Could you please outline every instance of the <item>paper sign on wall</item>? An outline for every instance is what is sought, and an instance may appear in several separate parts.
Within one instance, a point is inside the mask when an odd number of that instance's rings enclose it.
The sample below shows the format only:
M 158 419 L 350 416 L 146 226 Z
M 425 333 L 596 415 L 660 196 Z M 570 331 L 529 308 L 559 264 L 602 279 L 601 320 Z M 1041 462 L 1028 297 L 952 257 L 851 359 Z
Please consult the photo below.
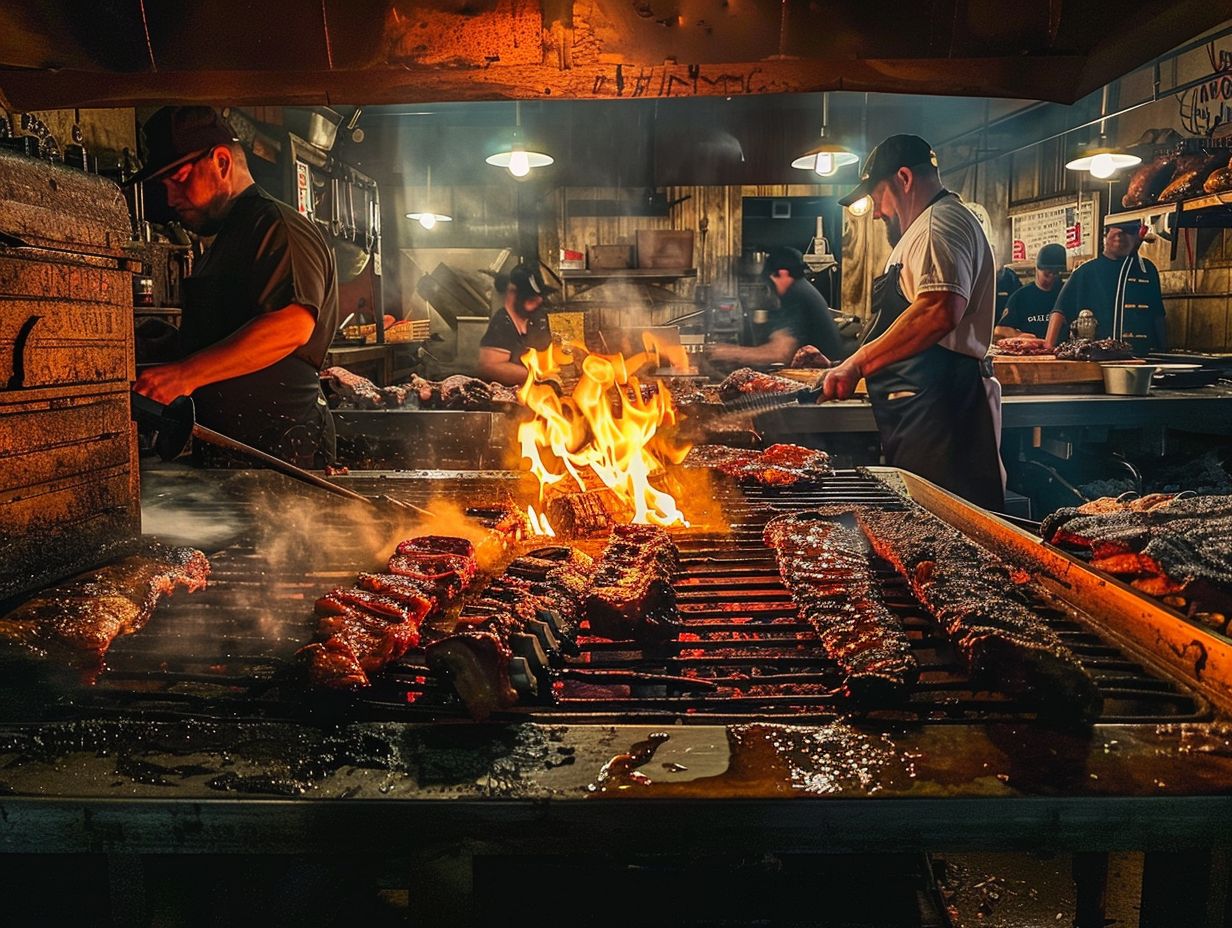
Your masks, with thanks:
M 1072 202 L 1037 208 L 1011 216 L 1012 258 L 1014 262 L 1032 261 L 1044 245 L 1052 243 L 1063 243 L 1070 258 L 1079 261 L 1094 257 L 1094 244 L 1089 231 L 1096 228 L 1096 203 L 1092 200 L 1086 200 L 1078 204 Z

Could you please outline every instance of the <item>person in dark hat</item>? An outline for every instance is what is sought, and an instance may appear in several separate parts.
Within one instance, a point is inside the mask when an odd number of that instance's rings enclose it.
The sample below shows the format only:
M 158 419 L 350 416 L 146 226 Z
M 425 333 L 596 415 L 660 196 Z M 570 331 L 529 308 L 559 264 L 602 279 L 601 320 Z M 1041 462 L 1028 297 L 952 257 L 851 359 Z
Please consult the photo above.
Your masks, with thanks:
M 1100 256 L 1077 267 L 1060 292 L 1052 312 L 1046 338 L 1050 348 L 1068 339 L 1070 326 L 1084 309 L 1092 310 L 1097 321 L 1096 338 L 1114 338 L 1127 342 L 1137 356 L 1142 356 L 1168 348 L 1165 310 L 1163 304 L 1159 273 L 1154 263 L 1138 254 L 1140 247 L 1149 231 L 1137 219 L 1129 222 L 1106 226 L 1103 251 Z
M 134 182 L 162 182 L 169 206 L 192 232 L 214 239 L 184 284 L 180 360 L 144 370 L 135 382 L 134 390 L 162 404 L 191 395 L 199 423 L 299 466 L 322 467 L 334 459 L 334 427 L 320 387 L 319 373 L 337 323 L 338 297 L 334 255 L 314 223 L 286 204 L 276 200 L 253 182 L 242 146 L 217 112 L 207 106 L 161 108 L 144 126 L 147 160 Z
M 789 364 L 800 349 L 811 346 L 819 350 L 824 357 L 823 364 L 841 359 L 845 354 L 842 339 L 826 300 L 805 276 L 806 268 L 801 251 L 788 247 L 776 247 L 769 252 L 763 266 L 762 276 L 777 296 L 779 307 L 771 316 L 771 334 L 763 345 L 750 347 L 721 344 L 711 346 L 707 354 L 711 360 L 722 363 L 762 367 L 777 363 Z
M 923 477 L 980 506 L 996 510 L 1004 507 L 1004 473 L 1000 459 L 1000 389 L 986 360 L 993 330 L 997 273 L 990 245 L 976 217 L 940 181 L 936 155 L 926 141 L 911 134 L 888 137 L 867 156 L 858 187 L 839 201 L 846 207 L 868 195 L 872 201 L 874 218 L 883 221 L 892 250 L 883 274 L 874 281 L 870 321 L 861 344 L 851 357 L 827 373 L 822 394 L 826 400 L 849 398 L 861 378 L 865 379 L 887 463 Z
M 1056 242 L 1042 246 L 1037 256 L 1034 282 L 1014 292 L 1011 296 L 994 329 L 994 337 L 998 339 L 1025 335 L 1043 339 L 1047 332 L 1050 316 L 1061 288 L 1060 276 L 1067 268 L 1067 254 L 1065 248 Z
M 503 305 L 494 313 L 480 344 L 477 375 L 483 379 L 513 386 L 522 384 L 527 376 L 527 370 L 520 360 L 528 349 L 545 350 L 551 345 L 552 337 L 544 307 L 546 297 L 556 290 L 543 281 L 537 270 L 520 263 L 506 275 L 498 275 L 495 288 L 504 295 Z

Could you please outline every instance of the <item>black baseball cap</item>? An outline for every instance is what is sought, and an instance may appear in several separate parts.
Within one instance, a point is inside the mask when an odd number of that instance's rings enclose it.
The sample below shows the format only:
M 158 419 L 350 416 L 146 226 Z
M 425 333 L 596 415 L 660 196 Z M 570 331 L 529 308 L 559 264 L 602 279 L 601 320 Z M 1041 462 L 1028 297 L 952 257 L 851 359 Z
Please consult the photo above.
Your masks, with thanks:
M 219 145 L 225 145 L 238 141 L 234 133 L 215 109 L 207 106 L 169 106 L 157 110 L 143 126 L 143 137 L 145 141 L 145 165 L 128 183 L 138 183 L 158 177 L 201 155 Z
M 798 250 L 790 247 L 775 247 L 769 251 L 762 268 L 762 276 L 768 279 L 780 270 L 788 270 L 792 276 L 798 278 L 803 276 L 805 272 L 805 266 L 802 253 Z
M 846 207 L 871 194 L 873 187 L 880 181 L 890 176 L 902 167 L 914 167 L 927 163 L 937 166 L 937 156 L 927 141 L 918 136 L 906 134 L 899 134 L 887 138 L 874 148 L 866 160 L 861 172 L 859 185 L 838 202 Z
M 1049 243 L 1040 248 L 1035 264 L 1037 269 L 1061 272 L 1067 270 L 1067 254 L 1065 248 L 1059 243 Z
M 524 264 L 516 265 L 509 273 L 507 285 L 515 287 L 519 299 L 524 300 L 539 297 L 546 299 L 549 294 L 556 292 L 556 288 L 547 285 L 536 270 Z

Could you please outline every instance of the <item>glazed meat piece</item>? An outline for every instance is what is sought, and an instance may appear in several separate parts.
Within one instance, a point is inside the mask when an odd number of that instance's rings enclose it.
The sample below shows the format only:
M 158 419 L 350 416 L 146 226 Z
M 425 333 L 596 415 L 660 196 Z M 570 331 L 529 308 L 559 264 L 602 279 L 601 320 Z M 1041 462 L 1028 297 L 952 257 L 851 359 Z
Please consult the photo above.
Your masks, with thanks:
M 864 542 L 854 531 L 819 513 L 803 513 L 775 518 L 764 529 L 765 543 L 775 550 L 781 575 L 804 619 L 813 626 L 827 654 L 844 672 L 846 689 L 853 696 L 881 704 L 903 700 L 918 679 L 919 667 L 901 623 L 883 602 Z
M 116 638 L 137 632 L 147 623 L 160 599 L 181 587 L 192 593 L 205 587 L 210 567 L 203 553 L 192 548 L 155 546 L 40 592 L 0 618 L 0 651 L 22 659 L 62 661 L 74 668 L 89 672 L 100 670 L 104 655 Z
M 1131 209 L 1150 205 L 1156 202 L 1173 175 L 1176 161 L 1175 156 L 1165 153 L 1140 166 L 1129 181 L 1127 192 L 1122 199 L 1122 206 Z
M 828 369 L 831 365 L 831 360 L 827 357 L 817 348 L 811 345 L 806 345 L 797 350 L 789 366 L 796 369 Z
M 385 398 L 373 382 L 338 366 L 323 369 L 321 378 L 328 381 L 332 389 L 341 396 L 344 404 L 360 409 L 382 408 L 385 404 Z
M 721 400 L 726 401 L 750 394 L 781 393 L 789 393 L 801 390 L 803 385 L 789 379 L 755 371 L 750 368 L 742 368 L 733 372 L 719 385 L 718 392 Z
M 907 579 L 912 591 L 949 637 L 977 684 L 1003 690 L 1037 707 L 1043 715 L 1091 720 L 1097 717 L 1103 702 L 1091 676 L 1050 627 L 1030 609 L 1016 591 L 1032 589 L 1027 579 L 938 519 L 916 507 L 901 513 L 857 506 L 856 519 L 877 552 Z
M 409 607 L 412 612 L 421 611 L 426 616 L 436 608 L 436 597 L 430 584 L 393 574 L 382 574 L 360 573 L 357 578 L 357 585 L 360 589 L 384 595 Z
M 452 598 L 473 580 L 478 568 L 471 543 L 464 539 L 439 536 L 421 536 L 399 543 L 397 550 L 388 563 L 388 572 L 427 584 L 434 594 L 443 598 Z
M 488 630 L 466 630 L 445 637 L 428 645 L 426 655 L 430 666 L 447 674 L 472 717 L 478 720 L 485 720 L 495 711 L 515 705 L 519 697 L 511 682 L 509 670 L 512 653 L 501 633 Z
M 394 385 L 379 388 L 379 392 L 383 400 L 383 405 L 387 408 L 398 408 L 405 405 L 407 400 L 410 395 L 410 391 L 407 385 Z
M 491 407 L 493 396 L 491 386 L 482 380 L 464 375 L 453 375 L 442 381 L 440 385 L 441 405 L 447 409 L 472 410 L 485 410 Z
M 419 552 L 435 554 L 451 554 L 474 560 L 475 550 L 473 543 L 467 539 L 450 536 L 427 535 L 418 536 L 402 541 L 396 548 L 396 554 L 409 554 Z
M 678 566 L 678 551 L 667 532 L 659 527 L 631 525 L 613 527 L 607 546 L 597 564 L 583 603 L 584 614 L 594 635 L 619 640 L 653 641 L 671 637 L 678 628 L 675 590 L 672 585 L 672 578 Z
M 1212 194 L 1221 193 L 1232 191 L 1232 159 L 1228 165 L 1217 169 L 1210 174 L 1202 186 L 1205 193 Z
M 1171 202 L 1200 194 L 1204 189 L 1205 181 L 1214 171 L 1228 163 L 1226 151 L 1219 154 L 1199 154 L 1184 156 L 1177 159 L 1177 166 L 1173 178 L 1158 197 L 1158 202 Z

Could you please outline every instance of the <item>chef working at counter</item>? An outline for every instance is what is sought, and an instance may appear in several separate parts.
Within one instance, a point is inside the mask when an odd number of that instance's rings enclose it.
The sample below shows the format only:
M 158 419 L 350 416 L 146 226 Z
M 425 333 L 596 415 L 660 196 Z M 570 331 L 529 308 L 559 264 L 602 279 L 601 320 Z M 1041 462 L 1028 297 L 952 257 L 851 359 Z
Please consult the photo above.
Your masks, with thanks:
M 273 198 L 253 182 L 242 146 L 217 112 L 206 106 L 160 108 L 144 125 L 148 159 L 133 181 L 162 180 L 168 204 L 189 230 L 214 239 L 184 284 L 179 361 L 144 369 L 133 390 L 165 405 L 182 396 L 193 397 L 197 422 L 296 465 L 317 468 L 334 461 L 334 424 L 320 387 L 319 372 L 336 325 L 338 299 L 334 255 L 316 226 L 290 206 Z
M 998 339 L 1020 336 L 1031 336 L 1042 339 L 1046 335 L 1052 311 L 1060 290 L 1060 274 L 1067 269 L 1067 255 L 1063 245 L 1052 243 L 1041 247 L 1036 260 L 1034 281 L 1011 294 L 1003 313 L 999 314 L 993 337 Z
M 511 386 L 519 386 L 526 380 L 527 370 L 519 360 L 528 349 L 545 350 L 551 344 L 552 336 L 544 305 L 545 297 L 556 290 L 546 284 L 535 270 L 525 265 L 518 265 L 507 275 L 497 276 L 496 287 L 498 292 L 503 292 L 503 304 L 492 316 L 488 327 L 480 342 L 477 377 Z
M 837 361 L 845 355 L 840 333 L 824 297 L 805 277 L 806 268 L 802 253 L 794 248 L 780 247 L 770 251 L 764 263 L 762 274 L 779 298 L 779 309 L 772 314 L 772 332 L 765 344 L 754 347 L 718 344 L 709 347 L 708 356 L 712 361 L 760 367 L 778 363 L 789 365 L 799 349 L 813 345 L 829 361 Z
M 824 382 L 825 400 L 850 398 L 860 378 L 865 378 L 887 463 L 924 477 L 982 507 L 997 510 L 1004 506 L 1004 474 L 1000 459 L 1000 387 L 985 361 L 993 330 L 996 272 L 989 243 L 975 216 L 940 182 L 936 156 L 926 141 L 914 135 L 895 135 L 882 142 L 867 157 L 858 187 L 840 201 L 845 207 L 866 196 L 871 196 L 875 218 L 883 220 L 892 249 L 884 274 L 873 283 L 872 319 L 863 343 L 851 357 L 828 372 Z
M 1139 254 L 1139 249 L 1149 230 L 1136 220 L 1106 227 L 1103 254 L 1077 267 L 1061 290 L 1051 316 L 1046 339 L 1050 348 L 1068 339 L 1070 326 L 1084 309 L 1092 310 L 1097 323 L 1095 338 L 1114 338 L 1128 343 L 1136 356 L 1143 356 L 1167 348 L 1166 321 L 1158 270 L 1152 262 Z

